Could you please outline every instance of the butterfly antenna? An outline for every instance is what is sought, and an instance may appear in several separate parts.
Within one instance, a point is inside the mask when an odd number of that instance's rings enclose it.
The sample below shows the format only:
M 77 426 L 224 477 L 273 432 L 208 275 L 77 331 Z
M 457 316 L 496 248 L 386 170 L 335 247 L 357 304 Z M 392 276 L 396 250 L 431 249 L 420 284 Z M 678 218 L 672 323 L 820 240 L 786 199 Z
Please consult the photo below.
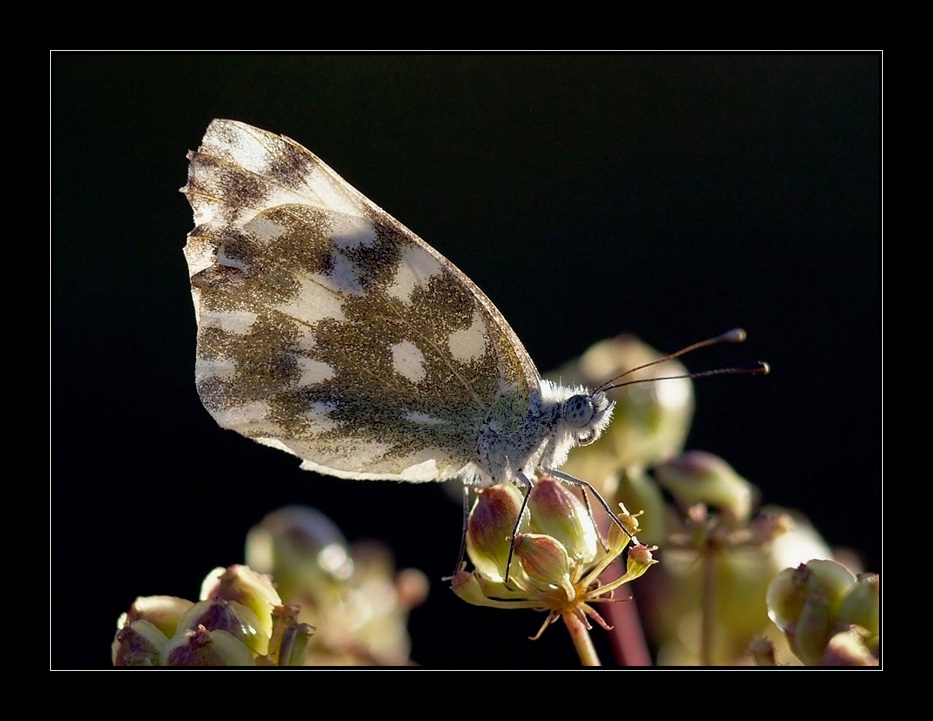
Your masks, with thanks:
M 770 365 L 763 361 L 758 361 L 749 365 L 715 369 L 669 376 L 625 381 L 617 383 L 622 378 L 636 372 L 677 358 L 702 348 L 725 343 L 741 343 L 748 337 L 744 329 L 736 328 L 719 335 L 689 345 L 677 351 L 624 371 L 606 381 L 596 388 L 595 392 L 603 392 L 637 383 L 684 378 L 694 379 L 718 375 L 764 375 L 770 372 Z

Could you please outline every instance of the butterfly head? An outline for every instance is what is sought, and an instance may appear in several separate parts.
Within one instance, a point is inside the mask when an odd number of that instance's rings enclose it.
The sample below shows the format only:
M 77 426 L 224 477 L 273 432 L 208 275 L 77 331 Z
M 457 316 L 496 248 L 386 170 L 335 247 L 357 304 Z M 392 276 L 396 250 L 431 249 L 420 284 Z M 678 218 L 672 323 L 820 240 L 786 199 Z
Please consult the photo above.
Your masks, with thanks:
M 576 445 L 588 445 L 592 443 L 599 437 L 610 421 L 614 404 L 603 391 L 598 390 L 594 392 L 579 392 L 575 393 L 562 402 L 560 409 L 561 419 L 574 438 Z

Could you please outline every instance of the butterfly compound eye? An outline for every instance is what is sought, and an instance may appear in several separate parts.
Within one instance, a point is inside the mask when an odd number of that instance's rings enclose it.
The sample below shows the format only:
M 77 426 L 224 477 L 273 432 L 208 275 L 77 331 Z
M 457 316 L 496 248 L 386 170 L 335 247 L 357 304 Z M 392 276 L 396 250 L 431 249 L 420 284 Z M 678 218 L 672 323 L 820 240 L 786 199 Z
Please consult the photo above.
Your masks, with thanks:
M 588 395 L 577 394 L 570 397 L 564 403 L 562 413 L 563 419 L 570 425 L 577 428 L 583 428 L 589 425 L 592 421 L 596 412 L 592 397 Z

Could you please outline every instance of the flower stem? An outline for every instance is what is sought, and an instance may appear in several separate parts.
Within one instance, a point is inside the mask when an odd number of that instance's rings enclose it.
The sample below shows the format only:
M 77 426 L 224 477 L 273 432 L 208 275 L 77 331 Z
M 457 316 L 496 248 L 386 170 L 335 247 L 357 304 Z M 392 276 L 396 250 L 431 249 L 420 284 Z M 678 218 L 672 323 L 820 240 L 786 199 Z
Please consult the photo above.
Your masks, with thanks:
M 571 612 L 560 614 L 569 632 L 575 648 L 581 660 L 582 666 L 592 666 L 597 667 L 602 665 L 598 656 L 587 626 L 581 618 Z
M 699 648 L 699 657 L 701 665 L 708 667 L 714 665 L 713 654 L 713 649 L 715 637 L 716 615 L 716 570 L 717 560 L 716 555 L 708 549 L 701 558 L 702 570 L 701 592 L 702 596 L 701 619 L 701 634 Z

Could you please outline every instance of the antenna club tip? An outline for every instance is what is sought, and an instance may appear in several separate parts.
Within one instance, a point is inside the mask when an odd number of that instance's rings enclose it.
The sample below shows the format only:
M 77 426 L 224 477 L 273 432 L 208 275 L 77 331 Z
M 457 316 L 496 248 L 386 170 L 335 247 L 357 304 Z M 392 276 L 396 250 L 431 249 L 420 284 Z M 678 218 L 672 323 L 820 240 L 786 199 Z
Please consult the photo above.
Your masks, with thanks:
M 745 330 L 741 328 L 734 328 L 724 333 L 719 337 L 723 342 L 738 343 L 744 342 L 747 338 L 747 334 Z

